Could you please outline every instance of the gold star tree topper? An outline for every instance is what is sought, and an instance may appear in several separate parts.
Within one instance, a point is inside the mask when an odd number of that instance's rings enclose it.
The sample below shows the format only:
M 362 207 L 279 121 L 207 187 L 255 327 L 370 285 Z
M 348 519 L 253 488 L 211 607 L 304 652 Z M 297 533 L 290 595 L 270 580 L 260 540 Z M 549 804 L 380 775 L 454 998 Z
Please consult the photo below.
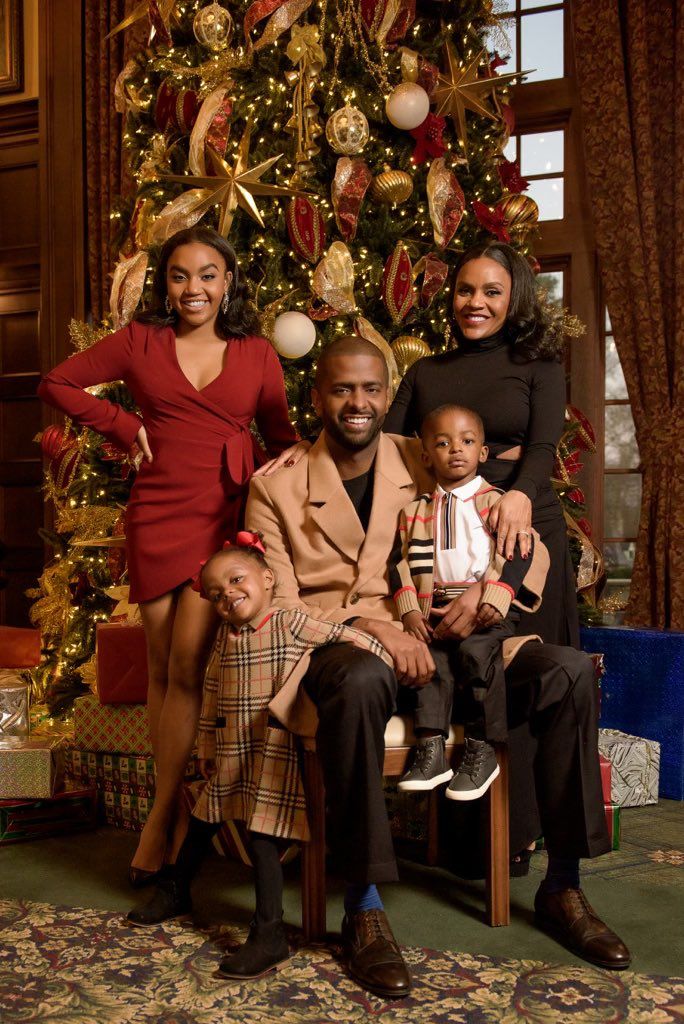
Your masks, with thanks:
M 221 211 L 218 231 L 227 238 L 231 228 L 236 208 L 240 207 L 246 212 L 263 228 L 264 223 L 255 201 L 254 196 L 301 196 L 309 194 L 287 187 L 262 183 L 259 179 L 280 159 L 283 154 L 272 157 L 250 168 L 248 162 L 252 125 L 248 123 L 239 143 L 236 157 L 232 167 L 208 145 L 207 150 L 216 176 L 164 175 L 165 180 L 175 181 L 187 186 L 210 190 L 210 194 L 201 196 L 191 207 L 188 213 L 204 205 L 208 209 L 213 205 L 220 205 Z
M 431 99 L 436 105 L 435 113 L 440 116 L 447 116 L 452 118 L 456 132 L 466 156 L 468 152 L 467 124 L 465 114 L 466 109 L 495 121 L 500 120 L 500 112 L 494 104 L 495 92 L 496 88 L 530 72 L 522 71 L 487 77 L 480 77 L 477 72 L 483 62 L 487 61 L 487 54 L 483 50 L 465 66 L 459 64 L 452 42 L 447 41 L 444 46 L 445 70 L 440 72 L 437 83 L 431 95 Z

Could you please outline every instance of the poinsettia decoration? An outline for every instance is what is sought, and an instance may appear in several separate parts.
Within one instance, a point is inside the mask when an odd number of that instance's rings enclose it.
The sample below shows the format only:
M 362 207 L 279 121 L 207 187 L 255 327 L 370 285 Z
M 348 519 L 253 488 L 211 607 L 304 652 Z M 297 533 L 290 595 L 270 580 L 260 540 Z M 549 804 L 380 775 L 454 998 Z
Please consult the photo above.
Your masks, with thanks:
M 446 125 L 446 119 L 440 116 L 429 113 L 426 118 L 417 128 L 411 130 L 409 134 L 415 139 L 417 143 L 412 156 L 412 162 L 417 165 L 423 164 L 428 157 L 435 158 L 441 157 L 445 153 L 446 149 L 442 136 Z
M 485 229 L 494 235 L 501 241 L 506 243 L 510 242 L 510 235 L 506 226 L 503 213 L 498 205 L 491 208 L 484 203 L 478 200 L 473 200 L 471 205 L 478 221 Z
M 512 194 L 519 194 L 526 190 L 529 186 L 529 181 L 521 175 L 520 168 L 517 160 L 513 161 L 503 160 L 498 167 L 498 172 L 503 188 L 508 192 Z

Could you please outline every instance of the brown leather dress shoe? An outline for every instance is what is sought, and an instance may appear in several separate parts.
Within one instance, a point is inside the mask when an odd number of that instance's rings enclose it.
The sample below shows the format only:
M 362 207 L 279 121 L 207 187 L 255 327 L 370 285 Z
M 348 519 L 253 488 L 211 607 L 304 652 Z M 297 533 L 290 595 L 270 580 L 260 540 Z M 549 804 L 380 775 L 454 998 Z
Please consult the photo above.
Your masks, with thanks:
M 631 954 L 623 942 L 598 916 L 589 903 L 581 889 L 568 888 L 559 892 L 547 893 L 542 884 L 535 897 L 535 913 L 537 921 L 543 928 L 551 932 L 565 945 L 579 956 L 593 964 L 606 969 L 619 970 L 627 968 L 631 961 Z
M 373 909 L 359 912 L 344 918 L 342 925 L 342 936 L 350 974 L 363 988 L 377 995 L 392 999 L 407 997 L 411 987 L 410 976 L 384 911 Z

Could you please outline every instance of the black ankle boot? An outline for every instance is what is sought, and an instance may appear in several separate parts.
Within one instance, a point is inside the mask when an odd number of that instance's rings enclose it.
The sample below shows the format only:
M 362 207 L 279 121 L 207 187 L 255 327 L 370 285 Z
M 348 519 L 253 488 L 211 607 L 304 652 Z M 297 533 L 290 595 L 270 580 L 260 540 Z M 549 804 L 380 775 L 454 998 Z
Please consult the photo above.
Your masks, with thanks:
M 218 969 L 218 974 L 223 977 L 235 979 L 255 979 L 265 974 L 289 958 L 289 949 L 281 919 L 264 924 L 253 918 L 247 940 L 235 953 L 222 959 Z
M 152 927 L 166 920 L 190 913 L 192 908 L 188 877 L 178 869 L 177 865 L 165 865 L 161 870 L 153 892 L 150 898 L 144 905 L 129 912 L 126 919 L 129 924 L 140 927 Z

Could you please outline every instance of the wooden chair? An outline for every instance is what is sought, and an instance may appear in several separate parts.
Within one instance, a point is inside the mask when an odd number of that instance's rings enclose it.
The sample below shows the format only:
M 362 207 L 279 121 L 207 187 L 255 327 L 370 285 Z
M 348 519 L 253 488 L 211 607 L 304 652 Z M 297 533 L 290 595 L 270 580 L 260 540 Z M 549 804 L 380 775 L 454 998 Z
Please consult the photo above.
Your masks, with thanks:
M 305 747 L 303 754 L 304 774 L 311 840 L 302 846 L 302 916 L 304 935 L 307 940 L 322 939 L 326 932 L 325 794 L 321 764 L 314 747 Z M 508 801 L 508 753 L 505 745 L 497 745 L 497 754 L 501 774 L 492 785 L 486 798 L 489 802 L 489 820 L 486 886 L 486 918 L 491 927 L 508 926 L 510 920 Z M 383 774 L 388 777 L 399 777 L 404 773 L 409 753 L 415 742 L 411 717 L 393 716 L 388 723 L 385 735 L 385 754 Z M 428 801 L 428 840 L 427 863 L 434 865 L 437 859 L 438 833 L 438 791 L 432 791 Z M 452 760 L 455 749 L 462 743 L 462 728 L 452 727 L 447 743 L 447 755 Z

